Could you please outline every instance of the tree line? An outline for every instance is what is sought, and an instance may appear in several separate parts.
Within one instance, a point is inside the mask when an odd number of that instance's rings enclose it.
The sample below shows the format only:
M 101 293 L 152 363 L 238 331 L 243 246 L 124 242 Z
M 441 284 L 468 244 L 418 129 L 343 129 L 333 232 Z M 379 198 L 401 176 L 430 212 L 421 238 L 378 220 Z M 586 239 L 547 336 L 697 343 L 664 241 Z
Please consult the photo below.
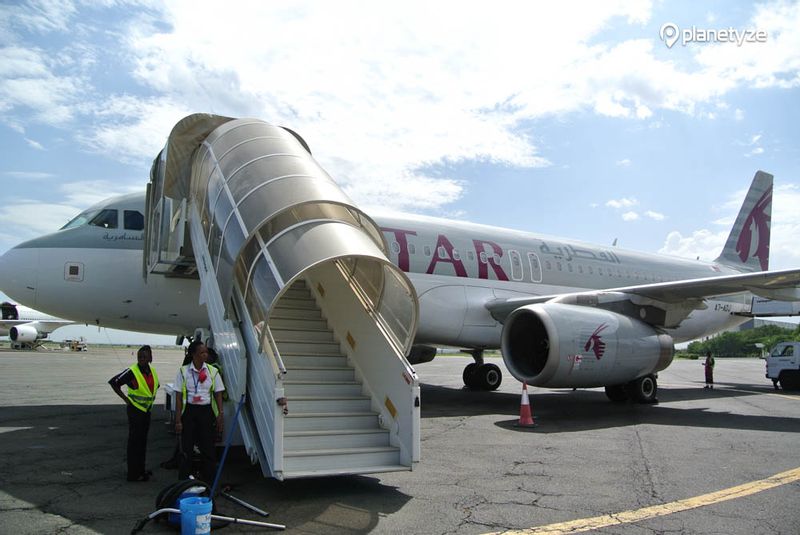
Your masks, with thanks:
M 755 344 L 763 344 L 764 351 L 769 351 L 776 343 L 784 341 L 800 341 L 800 325 L 794 329 L 788 329 L 773 325 L 766 325 L 760 327 L 734 332 L 725 332 L 711 338 L 701 341 L 695 341 L 690 343 L 684 352 L 691 358 L 697 358 L 703 356 L 709 351 L 716 357 L 757 357 L 761 356 L 762 349 Z

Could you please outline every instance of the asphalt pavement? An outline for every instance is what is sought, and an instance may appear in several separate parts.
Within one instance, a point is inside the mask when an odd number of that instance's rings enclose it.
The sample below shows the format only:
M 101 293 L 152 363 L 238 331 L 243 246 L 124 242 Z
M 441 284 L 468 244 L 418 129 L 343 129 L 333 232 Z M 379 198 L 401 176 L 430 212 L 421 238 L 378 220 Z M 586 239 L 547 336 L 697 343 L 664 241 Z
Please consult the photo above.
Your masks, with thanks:
M 267 521 L 287 525 L 287 533 L 342 534 L 378 533 L 473 534 L 509 531 L 622 534 L 795 534 L 800 532 L 800 458 L 797 454 L 800 429 L 800 394 L 773 390 L 761 360 L 717 358 L 715 390 L 704 389 L 701 361 L 677 361 L 659 376 L 659 405 L 612 404 L 601 390 L 530 390 L 536 429 L 517 429 L 521 386 L 503 368 L 504 382 L 497 392 L 472 392 L 462 388 L 461 373 L 469 358 L 447 356 L 416 367 L 422 384 L 422 460 L 409 472 L 279 482 L 262 478 L 260 469 L 238 455 L 226 464 L 222 479 L 238 497 L 271 513 Z M 93 348 L 88 352 L 37 351 L 25 352 L 0 351 L 0 533 L 31 534 L 129 533 L 135 523 L 154 509 L 157 492 L 177 479 L 177 471 L 159 468 L 159 463 L 170 457 L 175 441 L 167 426 L 161 389 L 151 425 L 147 460 L 155 479 L 145 483 L 126 483 L 124 461 L 127 426 L 124 406 L 107 384 L 108 379 L 134 361 L 131 350 Z M 171 381 L 183 356 L 178 350 L 156 350 L 154 361 L 163 383 Z M 221 513 L 259 521 L 259 516 L 219 497 L 215 502 Z M 162 523 L 149 523 L 142 533 L 175 532 Z M 225 533 L 265 532 L 253 527 L 227 526 Z

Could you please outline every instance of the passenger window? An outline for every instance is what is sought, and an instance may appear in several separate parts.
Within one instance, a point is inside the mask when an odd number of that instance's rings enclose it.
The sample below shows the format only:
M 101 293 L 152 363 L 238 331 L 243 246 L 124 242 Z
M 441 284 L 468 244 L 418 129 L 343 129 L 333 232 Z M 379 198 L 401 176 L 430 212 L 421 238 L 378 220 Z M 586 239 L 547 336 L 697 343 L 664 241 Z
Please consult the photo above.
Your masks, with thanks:
M 409 253 L 413 255 L 414 253 L 415 255 L 415 245 L 413 244 L 408 244 Z
M 399 254 L 400 252 L 400 244 L 395 241 L 394 240 L 391 244 L 391 249 L 395 254 Z
M 446 251 L 444 247 L 445 246 L 439 246 L 437 249 L 437 251 L 438 257 L 443 259 L 446 258 Z
M 425 256 L 429 256 L 431 255 L 431 251 L 430 246 L 426 246 L 428 245 L 424 246 L 424 254 Z
M 131 210 L 124 210 L 124 229 L 129 230 L 144 230 L 144 219 L 143 214 L 137 211 Z
M 548 271 L 552 269 L 551 264 L 552 263 L 548 260 L 546 260 L 545 263 L 545 267 Z
M 460 254 L 457 249 L 453 249 L 452 252 L 452 258 L 457 261 L 461 261 Z
M 487 256 L 485 251 L 481 251 L 479 255 L 480 262 L 485 264 L 486 262 L 487 264 Z
M 111 229 L 116 229 L 118 226 L 118 211 L 114 209 L 103 209 L 88 223 L 91 225 Z
M 467 256 L 470 261 L 474 260 L 474 253 L 472 251 L 468 251 L 467 254 Z

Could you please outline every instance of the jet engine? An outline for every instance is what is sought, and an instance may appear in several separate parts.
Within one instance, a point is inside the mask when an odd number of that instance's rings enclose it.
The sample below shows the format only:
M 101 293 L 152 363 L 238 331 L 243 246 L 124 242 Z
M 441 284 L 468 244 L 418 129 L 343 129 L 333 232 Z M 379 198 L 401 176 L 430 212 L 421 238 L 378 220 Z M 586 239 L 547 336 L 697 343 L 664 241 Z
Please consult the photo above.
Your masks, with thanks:
M 437 353 L 437 349 L 435 346 L 419 345 L 412 345 L 411 349 L 407 358 L 410 364 L 414 365 L 429 362 L 433 360 Z
M 504 325 L 501 344 L 503 357 L 508 370 L 519 380 L 535 386 L 550 387 L 605 387 L 635 389 L 636 380 L 649 376 L 652 383 L 637 388 L 652 389 L 655 397 L 655 378 L 651 374 L 666 368 L 672 361 L 674 349 L 672 338 L 656 331 L 653 327 L 636 319 L 603 309 L 559 303 L 546 303 L 520 307 L 509 315 Z M 641 399 L 641 395 L 631 392 Z
M 11 341 L 15 342 L 24 343 L 34 342 L 43 337 L 36 328 L 30 325 L 20 325 L 11 327 L 9 334 Z

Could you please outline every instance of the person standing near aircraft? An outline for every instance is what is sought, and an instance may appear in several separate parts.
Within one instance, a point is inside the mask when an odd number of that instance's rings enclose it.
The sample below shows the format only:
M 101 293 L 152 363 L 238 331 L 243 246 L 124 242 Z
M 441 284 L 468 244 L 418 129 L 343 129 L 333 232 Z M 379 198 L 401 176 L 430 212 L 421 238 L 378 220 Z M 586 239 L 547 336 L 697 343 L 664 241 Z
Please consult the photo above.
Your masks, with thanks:
M 152 364 L 152 351 L 149 345 L 144 345 L 137 351 L 137 363 L 116 376 L 109 380 L 109 384 L 116 394 L 126 403 L 129 428 L 127 447 L 127 481 L 148 481 L 153 472 L 146 470 L 146 446 L 151 417 L 151 411 L 159 385 L 158 375 Z M 121 389 L 122 385 L 127 385 L 127 395 L 123 394 Z
M 712 355 L 710 351 L 706 353 L 706 358 L 704 363 L 705 373 L 705 384 L 704 388 L 709 389 L 713 389 L 713 372 L 715 364 L 715 360 Z
M 201 474 L 203 481 L 211 483 L 214 476 L 216 460 L 214 446 L 215 431 L 220 434 L 224 426 L 222 399 L 222 393 L 225 389 L 221 376 L 215 367 L 207 365 L 208 349 L 201 341 L 195 341 L 188 346 L 187 353 L 192 359 L 190 363 L 180 368 L 174 382 L 176 394 L 176 419 L 175 430 L 181 437 L 183 455 L 179 467 L 179 480 L 186 479 L 190 476 L 194 444 L 198 445 L 202 457 Z

